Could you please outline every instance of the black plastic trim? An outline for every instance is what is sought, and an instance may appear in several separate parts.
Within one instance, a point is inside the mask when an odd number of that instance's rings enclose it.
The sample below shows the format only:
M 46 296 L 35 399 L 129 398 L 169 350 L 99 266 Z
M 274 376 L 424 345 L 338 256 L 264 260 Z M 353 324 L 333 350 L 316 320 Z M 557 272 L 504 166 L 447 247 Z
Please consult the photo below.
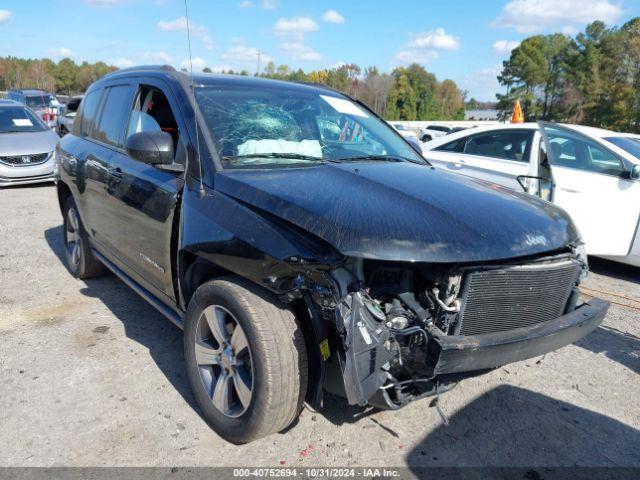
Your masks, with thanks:
M 183 315 L 177 312 L 163 302 L 157 297 L 136 282 L 124 272 L 94 248 L 92 252 L 103 264 L 124 282 L 173 323 L 181 329 L 184 329 Z
M 556 319 L 532 326 L 503 332 L 474 336 L 446 336 L 434 327 L 428 332 L 433 340 L 429 342 L 430 352 L 436 359 L 433 375 L 466 372 L 493 368 L 542 355 L 574 342 L 588 334 L 602 322 L 610 303 L 600 299 L 592 299 L 591 301 L 580 306 L 572 312 Z

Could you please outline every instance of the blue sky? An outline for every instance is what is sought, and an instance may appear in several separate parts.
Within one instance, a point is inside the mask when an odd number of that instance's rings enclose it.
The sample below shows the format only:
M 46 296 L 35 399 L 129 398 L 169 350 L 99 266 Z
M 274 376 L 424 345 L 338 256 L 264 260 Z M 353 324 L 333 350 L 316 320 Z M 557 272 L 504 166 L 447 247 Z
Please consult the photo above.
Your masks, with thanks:
M 270 60 L 306 70 L 333 66 L 341 62 L 353 62 L 362 66 L 375 65 L 385 71 L 416 61 L 441 78 L 451 78 L 473 98 L 492 101 L 500 88 L 495 78 L 504 59 L 519 41 L 535 33 L 563 32 L 571 36 L 595 19 L 618 25 L 640 13 L 640 0 L 481 0 L 434 1 L 336 0 L 321 1 L 283 0 L 189 0 L 194 68 L 257 70 L 257 51 L 262 52 L 262 65 Z M 166 63 L 179 67 L 185 64 L 187 50 L 183 0 L 60 0 L 55 2 L 28 0 L 0 0 L 0 56 L 10 55 L 33 58 L 47 57 L 58 59 L 68 56 L 77 61 L 104 61 L 122 67 L 139 64 Z

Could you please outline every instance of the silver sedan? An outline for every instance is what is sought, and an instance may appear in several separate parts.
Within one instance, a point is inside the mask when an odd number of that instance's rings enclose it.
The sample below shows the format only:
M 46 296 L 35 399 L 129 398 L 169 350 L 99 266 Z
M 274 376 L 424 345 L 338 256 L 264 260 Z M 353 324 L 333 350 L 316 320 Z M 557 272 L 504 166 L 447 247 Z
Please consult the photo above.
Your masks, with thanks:
M 0 186 L 46 182 L 54 180 L 55 151 L 59 138 L 32 110 L 25 106 L 10 100 L 0 100 Z

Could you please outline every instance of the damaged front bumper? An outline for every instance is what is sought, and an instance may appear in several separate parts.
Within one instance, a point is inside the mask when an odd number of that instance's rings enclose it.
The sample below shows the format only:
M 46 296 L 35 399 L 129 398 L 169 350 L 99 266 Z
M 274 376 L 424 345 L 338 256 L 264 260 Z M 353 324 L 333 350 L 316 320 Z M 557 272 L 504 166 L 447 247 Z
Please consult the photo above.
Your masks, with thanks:
M 470 376 L 477 372 L 485 371 L 515 362 L 542 355 L 579 340 L 598 326 L 604 319 L 609 303 L 599 299 L 595 299 L 556 319 L 528 327 L 475 336 L 447 335 L 435 326 L 423 330 L 416 327 L 395 331 L 386 328 L 375 318 L 362 295 L 353 293 L 347 305 L 342 304 L 341 313 L 346 333 L 344 362 L 342 369 L 345 391 L 349 403 L 363 405 L 375 402 L 374 396 L 386 395 L 388 387 L 408 386 L 409 383 L 431 381 L 437 387 L 439 379 Z M 414 335 L 413 348 L 422 352 L 420 370 L 427 373 L 427 377 L 409 379 L 398 383 L 389 372 L 389 364 L 398 358 L 390 340 L 393 336 L 398 335 Z M 387 398 L 384 403 L 391 405 Z
M 433 327 L 430 332 L 429 355 L 434 361 L 434 375 L 468 372 L 493 368 L 542 355 L 579 340 L 598 326 L 603 320 L 609 306 L 608 302 L 598 299 L 593 299 L 587 303 L 584 303 L 573 311 L 554 320 L 527 327 L 503 332 L 474 336 L 446 336 Z

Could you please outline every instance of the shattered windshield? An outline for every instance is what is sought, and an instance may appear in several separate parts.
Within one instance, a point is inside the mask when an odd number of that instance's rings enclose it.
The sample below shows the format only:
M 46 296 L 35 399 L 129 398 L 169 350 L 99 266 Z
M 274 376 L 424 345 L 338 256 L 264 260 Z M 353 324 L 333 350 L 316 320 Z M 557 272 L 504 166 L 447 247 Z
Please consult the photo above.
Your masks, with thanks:
M 286 166 L 314 165 L 327 162 L 362 161 L 409 161 L 419 163 L 427 163 L 386 124 L 355 103 L 337 93 L 308 90 L 292 87 L 202 86 L 196 88 L 195 96 L 224 168 L 280 168 Z

